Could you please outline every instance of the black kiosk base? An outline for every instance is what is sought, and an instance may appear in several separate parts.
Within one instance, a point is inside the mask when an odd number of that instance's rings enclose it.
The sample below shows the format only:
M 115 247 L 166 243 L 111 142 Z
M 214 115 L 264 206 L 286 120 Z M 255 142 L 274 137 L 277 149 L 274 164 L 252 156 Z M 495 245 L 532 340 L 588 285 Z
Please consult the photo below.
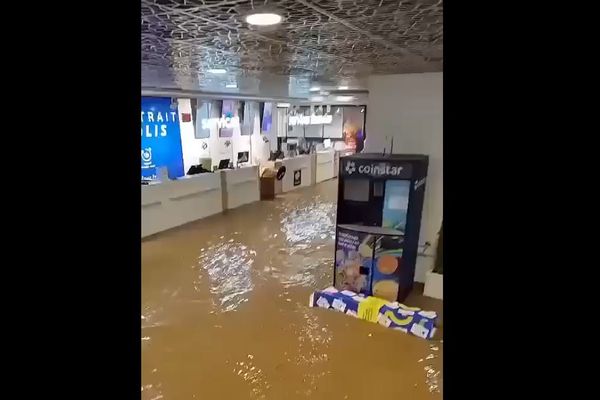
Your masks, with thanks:
M 428 155 L 394 154 L 389 155 L 361 153 L 340 158 L 335 258 L 334 285 L 337 289 L 348 290 L 393 301 L 403 302 L 412 289 L 415 269 L 428 163 Z

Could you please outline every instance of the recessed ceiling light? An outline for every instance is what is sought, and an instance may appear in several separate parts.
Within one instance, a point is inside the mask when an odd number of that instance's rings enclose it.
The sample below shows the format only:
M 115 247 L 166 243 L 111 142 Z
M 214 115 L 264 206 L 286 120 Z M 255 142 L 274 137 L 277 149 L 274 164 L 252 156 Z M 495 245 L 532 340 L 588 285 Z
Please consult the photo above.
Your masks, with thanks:
M 229 83 L 225 85 L 227 89 L 228 88 L 237 88 L 237 84 L 235 83 Z
M 284 108 L 288 108 L 290 107 L 290 103 L 277 103 L 277 107 Z
M 350 101 L 354 99 L 354 96 L 336 96 L 336 101 L 341 101 L 343 102 Z
M 308 90 L 311 91 L 315 92 L 313 91 L 319 91 L 320 89 L 320 87 L 312 87 Z
M 245 20 L 248 24 L 253 25 L 263 26 L 276 25 L 282 21 L 282 16 L 274 13 L 264 12 L 266 13 L 258 13 L 250 14 L 245 17 Z
M 228 71 L 226 69 L 220 68 L 215 68 L 211 69 L 208 69 L 208 72 L 214 74 L 224 74 Z
M 347 86 L 338 86 L 338 90 L 348 90 L 349 87 Z
M 322 100 L 325 99 L 321 96 L 315 96 L 311 98 L 311 101 L 318 102 L 324 101 Z

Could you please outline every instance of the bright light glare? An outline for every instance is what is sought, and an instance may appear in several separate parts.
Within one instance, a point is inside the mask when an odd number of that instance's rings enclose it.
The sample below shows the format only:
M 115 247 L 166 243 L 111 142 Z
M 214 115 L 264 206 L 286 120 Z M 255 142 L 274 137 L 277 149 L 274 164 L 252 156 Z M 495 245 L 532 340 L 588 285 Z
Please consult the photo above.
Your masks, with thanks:
M 343 102 L 350 101 L 354 99 L 354 96 L 336 96 L 336 101 L 341 101 Z
M 321 96 L 315 96 L 311 98 L 311 101 L 318 102 L 324 101 L 322 100 L 325 99 Z
M 251 14 L 245 17 L 246 22 L 252 25 L 265 26 L 274 25 L 280 23 L 282 20 L 282 16 L 272 13 L 257 13 L 255 14 Z
M 348 90 L 349 87 L 347 86 L 338 86 L 338 90 Z
M 214 74 L 225 74 L 227 71 L 225 69 L 221 68 L 216 68 L 212 69 L 208 69 L 208 72 Z
M 277 103 L 277 107 L 282 108 L 288 108 L 290 107 L 290 103 Z
M 237 84 L 235 83 L 228 83 L 230 84 L 226 84 L 226 88 L 237 88 Z
M 315 91 L 319 91 L 320 89 L 320 87 L 312 87 L 308 90 L 313 92 Z

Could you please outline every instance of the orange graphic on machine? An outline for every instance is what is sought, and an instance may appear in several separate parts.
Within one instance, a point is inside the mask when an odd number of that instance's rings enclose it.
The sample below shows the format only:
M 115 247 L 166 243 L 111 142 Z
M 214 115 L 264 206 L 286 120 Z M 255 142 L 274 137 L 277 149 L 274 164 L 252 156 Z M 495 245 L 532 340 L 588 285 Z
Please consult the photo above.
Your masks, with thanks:
M 399 265 L 398 259 L 391 255 L 384 255 L 379 257 L 377 263 L 377 267 L 379 271 L 383 274 L 391 274 L 395 272 Z
M 373 296 L 391 301 L 395 301 L 398 295 L 399 285 L 398 283 L 392 280 L 382 280 L 377 282 L 373 286 Z

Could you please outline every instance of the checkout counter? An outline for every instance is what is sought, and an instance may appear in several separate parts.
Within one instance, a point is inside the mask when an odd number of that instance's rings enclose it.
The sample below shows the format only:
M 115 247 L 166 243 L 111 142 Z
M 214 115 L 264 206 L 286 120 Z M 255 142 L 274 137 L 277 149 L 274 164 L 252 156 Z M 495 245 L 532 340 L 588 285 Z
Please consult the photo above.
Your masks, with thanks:
M 142 238 L 216 214 L 228 209 L 232 209 L 260 200 L 260 171 L 266 167 L 277 169 L 282 166 L 286 166 L 286 173 L 281 181 L 275 181 L 275 194 L 310 186 L 337 176 L 340 152 L 329 149 L 310 154 L 290 157 L 279 160 L 266 162 L 261 166 L 251 165 L 233 169 L 225 169 L 210 173 L 205 173 L 182 177 L 176 180 L 170 180 L 165 177 L 162 181 L 154 181 L 142 186 L 142 202 L 141 206 L 142 218 Z
M 315 175 L 315 182 L 318 183 L 327 180 L 331 179 L 335 176 L 334 172 L 335 168 L 335 152 L 332 148 L 327 150 L 318 151 L 316 152 Z
M 141 238 L 188 223 L 223 211 L 221 183 L 221 176 L 215 172 L 196 175 L 182 177 L 176 180 L 153 181 L 146 185 L 142 185 L 141 189 L 142 193 L 141 200 L 142 225 Z
M 219 170 L 213 173 L 205 173 L 183 177 L 173 180 L 153 181 L 146 185 L 142 185 L 141 211 L 142 215 L 142 238 L 216 214 L 220 213 L 224 210 L 231 209 L 260 200 L 259 179 L 259 166 L 246 166 L 241 168 Z
M 259 166 L 255 165 L 250 165 L 232 169 L 219 170 L 221 180 L 223 209 L 233 209 L 245 204 L 251 203 L 260 200 Z
M 306 154 L 308 155 L 300 155 L 275 161 L 274 165 L 275 169 L 285 166 L 286 168 L 286 173 L 281 182 L 281 192 L 286 192 L 300 188 L 310 186 L 314 184 L 313 175 L 313 155 Z

